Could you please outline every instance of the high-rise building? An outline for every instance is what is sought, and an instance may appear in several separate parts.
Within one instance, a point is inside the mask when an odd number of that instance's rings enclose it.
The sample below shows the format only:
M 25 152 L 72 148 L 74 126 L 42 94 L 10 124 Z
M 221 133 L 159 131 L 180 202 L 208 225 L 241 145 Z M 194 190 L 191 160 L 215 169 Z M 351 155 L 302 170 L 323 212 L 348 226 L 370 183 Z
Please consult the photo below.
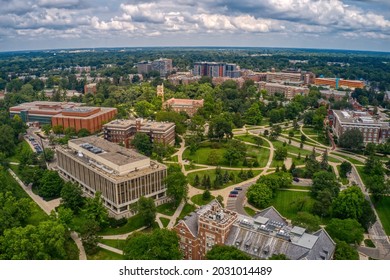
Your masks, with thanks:
M 159 72 L 161 77 L 164 77 L 171 73 L 173 68 L 172 65 L 172 59 L 162 58 L 153 61 L 151 65 L 151 69 Z
M 203 207 L 183 218 L 173 229 L 178 234 L 179 240 L 179 246 L 183 253 L 184 259 L 192 259 L 199 260 L 204 259 L 207 252 L 212 249 L 214 245 L 224 245 L 233 246 L 256 259 L 267 259 L 273 255 L 282 254 L 286 255 L 290 260 L 327 260 L 332 259 L 335 249 L 335 243 L 323 228 L 313 233 L 307 233 L 305 228 L 290 225 L 272 206 L 258 213 L 253 217 L 245 216 L 224 208 L 216 201 L 212 201 L 211 203 Z
M 148 61 L 142 61 L 138 63 L 137 64 L 137 72 L 140 74 L 148 74 L 152 69 L 152 63 Z
M 236 78 L 240 77 L 239 67 L 235 64 L 220 62 L 196 62 L 194 65 L 193 75 L 198 76 L 220 77 L 225 77 Z
M 83 191 L 86 196 L 94 196 L 97 192 L 101 192 L 105 207 L 109 210 L 110 215 L 116 218 L 129 217 L 134 214 L 134 210 L 132 206 L 142 196 L 153 198 L 157 206 L 167 201 L 165 179 L 167 175 L 167 167 L 163 164 L 152 161 L 147 157 L 140 154 L 134 151 L 111 143 L 95 136 L 90 136 L 82 138 L 70 140 L 67 147 L 59 147 L 56 149 L 59 174 L 64 178 L 80 184 Z

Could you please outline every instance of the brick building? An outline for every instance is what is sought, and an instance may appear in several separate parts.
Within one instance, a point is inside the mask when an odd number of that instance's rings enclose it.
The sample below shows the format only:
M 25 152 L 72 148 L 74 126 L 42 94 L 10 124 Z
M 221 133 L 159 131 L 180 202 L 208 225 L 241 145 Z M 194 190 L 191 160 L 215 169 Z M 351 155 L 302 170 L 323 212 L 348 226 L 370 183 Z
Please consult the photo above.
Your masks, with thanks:
M 175 124 L 170 122 L 162 122 L 148 121 L 141 119 L 137 119 L 135 120 L 114 120 L 104 125 L 103 124 L 104 138 L 109 141 L 116 143 L 125 143 L 126 147 L 129 147 L 129 144 L 137 132 L 143 133 L 147 134 L 150 138 L 152 142 L 161 143 L 169 145 L 174 145 L 175 139 Z
M 333 132 L 338 138 L 346 131 L 350 129 L 357 129 L 362 132 L 364 141 L 364 143 L 385 143 L 390 136 L 390 124 L 388 120 L 383 119 L 379 117 L 374 117 L 369 114 L 370 113 L 358 111 L 349 111 L 331 110 L 329 118 L 333 128 Z
M 265 90 L 269 93 L 267 94 L 273 95 L 276 93 L 280 93 L 284 94 L 285 98 L 290 100 L 294 98 L 297 95 L 308 95 L 310 90 L 306 87 L 299 87 L 287 85 L 280 84 L 276 83 L 258 82 L 259 88 L 261 90 Z
M 364 88 L 365 85 L 363 81 L 355 80 L 347 80 L 336 78 L 315 78 L 314 83 L 315 85 L 324 86 L 329 86 L 329 87 L 337 89 L 341 87 L 342 88 L 348 88 L 352 89 L 359 88 Z
M 183 253 L 184 259 L 194 259 L 199 260 L 204 259 L 207 252 L 215 245 L 226 245 L 233 246 L 246 253 L 253 258 L 260 259 L 266 259 L 275 254 L 285 254 L 289 259 L 296 260 L 327 260 L 332 259 L 335 249 L 335 244 L 329 235 L 322 229 L 312 234 L 306 233 L 306 229 L 299 227 L 289 225 L 285 219 L 272 207 L 266 209 L 260 212 L 253 217 L 244 216 L 230 210 L 222 208 L 220 204 L 216 201 L 212 201 L 211 203 L 201 208 L 180 220 L 173 230 L 178 234 L 179 240 L 179 246 Z
M 132 216 L 134 212 L 131 206 L 142 196 L 154 198 L 156 205 L 167 202 L 166 189 L 164 182 L 167 172 L 167 167 L 163 164 L 152 161 L 147 157 L 140 154 L 134 151 L 111 143 L 95 136 L 91 136 L 82 138 L 70 140 L 67 147 L 59 147 L 56 149 L 59 173 L 63 178 L 79 183 L 85 195 L 93 197 L 97 191 L 101 192 L 105 207 L 109 210 L 109 214 L 116 218 L 128 217 Z
M 114 118 L 117 113 L 117 108 L 93 107 L 82 107 L 83 103 L 63 102 L 35 101 L 34 102 L 24 103 L 18 105 L 10 108 L 10 116 L 19 115 L 24 122 L 33 122 L 41 124 L 51 124 L 52 126 L 61 125 L 65 128 L 71 127 L 78 131 L 83 128 L 84 128 L 93 133 L 101 129 L 103 123 L 107 122 Z
M 84 87 L 84 94 L 90 94 L 88 93 L 95 95 L 97 91 L 97 85 L 96 83 L 92 83 L 90 84 L 86 84 Z
M 172 111 L 179 112 L 186 112 L 189 116 L 193 116 L 197 111 L 199 108 L 203 107 L 204 100 L 203 99 L 199 100 L 185 99 L 180 99 L 172 98 L 163 103 L 163 108 L 167 109 L 171 109 Z

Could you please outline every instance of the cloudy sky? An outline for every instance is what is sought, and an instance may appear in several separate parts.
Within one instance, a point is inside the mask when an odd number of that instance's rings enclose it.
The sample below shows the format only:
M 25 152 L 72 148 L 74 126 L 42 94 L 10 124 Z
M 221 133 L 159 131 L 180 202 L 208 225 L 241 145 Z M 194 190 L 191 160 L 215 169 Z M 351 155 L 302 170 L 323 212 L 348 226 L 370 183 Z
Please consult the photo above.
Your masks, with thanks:
M 137 0 L 132 1 L 116 0 L 0 0 L 0 51 L 38 49 L 95 47 L 179 46 L 239 46 L 272 47 L 324 48 L 390 51 L 390 0 L 196 0 L 159 0 L 155 1 Z

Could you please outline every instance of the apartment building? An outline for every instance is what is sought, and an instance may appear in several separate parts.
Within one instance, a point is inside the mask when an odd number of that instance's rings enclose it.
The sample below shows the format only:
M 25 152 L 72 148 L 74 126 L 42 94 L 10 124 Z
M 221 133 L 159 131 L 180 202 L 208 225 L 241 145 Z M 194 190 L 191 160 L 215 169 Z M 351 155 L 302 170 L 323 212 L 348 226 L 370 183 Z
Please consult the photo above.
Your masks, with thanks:
M 199 100 L 185 99 L 180 99 L 172 98 L 163 103 L 163 108 L 172 110 L 176 112 L 186 112 L 189 116 L 193 116 L 197 111 L 199 108 L 203 107 L 204 100 L 203 99 Z
M 90 136 L 82 138 L 70 140 L 67 147 L 58 147 L 56 150 L 59 174 L 64 178 L 80 184 L 85 195 L 93 197 L 97 191 L 101 192 L 105 207 L 109 210 L 109 214 L 116 218 L 129 217 L 133 215 L 134 211 L 131 206 L 138 201 L 141 196 L 150 197 L 154 199 L 157 206 L 168 201 L 164 180 L 167 175 L 167 167 L 160 163 L 152 161 L 147 157 L 140 154 L 134 151 L 111 143 L 95 136 Z
M 284 94 L 285 98 L 290 100 L 294 98 L 297 95 L 308 95 L 310 90 L 306 87 L 299 87 L 280 84 L 276 83 L 258 82 L 259 90 L 265 90 L 269 93 L 267 94 L 273 95 L 276 93 L 280 93 Z
M 137 132 L 148 134 L 152 142 L 157 143 L 162 143 L 168 145 L 174 145 L 175 141 L 175 124 L 171 122 L 162 122 L 148 121 L 140 118 L 133 120 L 114 120 L 104 125 L 103 126 L 104 138 L 110 142 L 119 143 L 124 143 L 127 148 Z
M 305 228 L 289 225 L 286 221 L 272 206 L 256 214 L 253 218 L 239 214 L 233 211 L 224 208 L 216 201 L 212 201 L 211 203 L 190 214 L 178 222 L 178 224 L 172 229 L 178 234 L 179 240 L 179 246 L 183 253 L 184 259 L 194 259 L 199 260 L 204 259 L 207 251 L 211 250 L 214 245 L 226 245 L 233 246 L 246 253 L 253 258 L 258 259 L 266 259 L 276 254 L 285 254 L 289 259 L 296 260 L 327 260 L 332 259 L 335 249 L 335 243 L 323 228 L 314 233 L 307 233 Z
M 362 132 L 364 141 L 364 143 L 385 143 L 390 136 L 390 124 L 388 120 L 383 119 L 379 117 L 375 117 L 371 116 L 368 112 L 339 110 L 332 110 L 329 118 L 332 125 L 334 134 L 339 137 L 346 131 L 350 129 L 357 129 Z
M 231 63 L 217 62 L 195 62 L 194 66 L 193 73 L 195 76 L 199 76 L 220 77 L 225 77 L 236 78 L 240 77 L 240 73 L 239 68 L 240 67 L 235 64 Z
M 172 59 L 163 58 L 159 58 L 161 59 L 155 60 L 151 63 L 151 69 L 159 72 L 161 77 L 164 77 L 171 73 L 173 68 L 172 63 Z

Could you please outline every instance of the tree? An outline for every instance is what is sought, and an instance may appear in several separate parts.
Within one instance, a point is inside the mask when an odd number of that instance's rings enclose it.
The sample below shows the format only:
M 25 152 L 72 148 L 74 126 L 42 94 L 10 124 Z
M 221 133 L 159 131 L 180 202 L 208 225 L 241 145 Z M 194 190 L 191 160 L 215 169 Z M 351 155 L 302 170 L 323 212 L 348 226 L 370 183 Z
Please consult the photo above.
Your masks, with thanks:
M 265 176 L 261 176 L 257 181 L 257 183 L 264 184 L 266 185 L 273 190 L 273 194 L 275 195 L 277 190 L 281 189 L 282 188 L 289 188 L 291 185 L 292 180 L 292 176 L 290 173 L 284 172 L 279 172 L 271 174 Z
M 98 252 L 98 243 L 100 239 L 98 235 L 98 231 L 100 230 L 100 226 L 98 222 L 94 220 L 93 220 L 88 219 L 82 226 L 81 233 L 81 240 L 83 244 L 85 250 L 87 254 L 94 254 Z
M 135 147 L 136 148 L 138 152 L 147 156 L 151 156 L 153 148 L 153 145 L 148 135 L 144 133 L 136 133 L 133 140 L 131 141 L 131 145 Z
M 258 137 L 254 137 L 255 144 L 259 147 L 263 145 L 264 144 L 264 140 L 262 138 Z
M 321 169 L 326 170 L 328 170 L 329 165 L 328 162 L 328 152 L 326 148 L 322 155 L 322 158 L 320 163 Z
M 4 153 L 7 157 L 13 154 L 15 147 L 15 133 L 14 129 L 10 126 L 6 124 L 0 126 L 0 152 Z
M 321 221 L 319 217 L 315 215 L 313 215 L 307 212 L 298 212 L 296 216 L 293 218 L 292 223 L 293 225 L 302 227 L 307 229 L 307 231 L 312 232 L 314 232 L 320 229 L 320 227 Z
M 345 242 L 349 244 L 359 244 L 363 239 L 364 228 L 360 225 L 358 221 L 351 219 L 345 219 L 343 220 L 335 218 L 330 220 L 330 221 L 326 227 L 326 230 L 333 239 L 338 239 Z
M 336 247 L 333 259 L 336 260 L 359 260 L 359 255 L 356 249 L 351 246 L 344 241 L 336 240 Z
M 7 229 L 20 226 L 24 224 L 27 219 L 31 214 L 31 202 L 26 198 L 20 199 L 16 199 L 14 195 L 10 192 L 0 192 L 0 235 Z M 3 182 L 4 184 L 8 184 L 8 182 Z
M 273 195 L 272 189 L 268 186 L 264 184 L 260 183 L 256 183 L 248 188 L 247 195 L 246 193 L 249 202 L 254 204 L 257 207 L 261 209 L 265 208 L 269 206 L 271 201 L 272 201 Z
M 39 191 L 39 195 L 43 197 L 46 200 L 48 200 L 59 197 L 64 183 L 62 179 L 58 174 L 56 171 L 50 170 L 45 170 L 41 179 L 40 180 Z
M 143 196 L 141 196 L 138 201 L 137 204 L 137 209 L 138 213 L 142 218 L 144 222 L 144 225 L 148 227 L 152 225 L 156 218 L 156 214 L 157 210 L 153 199 L 151 198 L 147 198 Z
M 332 204 L 332 208 L 334 217 L 342 219 L 352 218 L 351 219 L 359 220 L 364 213 L 363 212 L 363 206 L 365 199 L 363 194 L 360 188 L 356 186 L 353 186 L 346 189 L 339 193 L 338 197 L 335 198 Z
M 179 240 L 175 232 L 164 229 L 157 229 L 149 233 L 145 233 L 137 232 L 131 235 L 127 238 L 123 249 L 124 255 L 126 259 L 133 260 L 178 260 L 182 258 L 182 255 L 179 248 Z
M 186 177 L 183 173 L 179 172 L 175 172 L 173 173 L 169 173 L 167 177 L 165 178 L 164 182 L 167 186 L 167 195 L 171 197 L 173 199 L 174 203 L 176 206 L 180 203 L 182 199 L 186 199 L 188 194 L 187 178 Z
M 260 108 L 259 103 L 256 102 L 252 104 L 246 112 L 245 115 L 245 119 L 247 124 L 256 125 L 260 124 L 262 120 L 262 117 Z
M 288 152 L 287 153 L 287 148 L 283 147 L 277 147 L 274 154 L 275 160 L 280 160 L 278 161 L 284 160 L 286 159 Z
M 51 162 L 54 158 L 55 153 L 53 149 L 48 148 L 44 148 L 44 152 L 45 160 L 49 162 Z
M 247 148 L 246 145 L 239 141 L 235 140 L 230 140 L 227 145 L 226 150 L 224 154 L 224 158 L 229 162 L 230 166 L 238 161 L 244 157 L 245 157 Z
M 348 161 L 343 161 L 340 166 L 340 176 L 344 178 L 345 178 L 350 171 L 351 173 L 352 167 L 351 163 L 347 162 Z
M 377 158 L 371 155 L 367 159 L 364 166 L 364 172 L 369 175 L 379 176 L 383 176 L 385 172 L 385 170 L 381 161 Z
M 45 124 L 41 126 L 41 130 L 46 134 L 44 135 L 49 135 L 49 134 L 51 130 L 51 125 L 49 124 Z
M 353 128 L 346 131 L 339 137 L 338 142 L 340 147 L 351 150 L 357 150 L 361 149 L 364 145 L 363 140 L 364 140 L 362 132 L 358 129 L 357 128 Z
M 219 154 L 214 150 L 211 150 L 209 154 L 207 159 L 207 163 L 210 165 L 217 165 L 221 159 Z
M 194 186 L 197 187 L 200 185 L 200 180 L 198 175 L 197 173 L 194 179 Z
M 86 137 L 90 135 L 90 131 L 89 130 L 85 128 L 81 128 L 77 133 L 77 136 L 81 138 L 82 137 Z
M 64 132 L 64 129 L 62 125 L 57 125 L 52 127 L 53 133 L 58 134 L 56 135 L 61 134 L 65 133 Z
M 62 188 L 60 195 L 61 195 L 61 205 L 72 210 L 74 213 L 78 213 L 84 204 L 84 199 L 82 196 L 83 192 L 79 185 L 71 182 L 66 182 Z
M 374 200 L 378 201 L 384 195 L 388 194 L 390 191 L 390 183 L 389 179 L 385 180 L 384 181 L 383 175 L 372 175 L 366 179 L 366 187 L 369 189 L 373 196 Z
M 210 122 L 209 127 L 208 137 L 211 139 L 216 138 L 221 141 L 225 136 L 227 139 L 232 138 L 233 135 L 232 130 L 232 125 L 231 121 L 228 120 L 226 116 L 222 115 L 216 117 Z
M 135 104 L 135 110 L 138 116 L 144 118 L 150 117 L 154 112 L 155 111 L 155 107 L 150 103 L 147 101 L 143 100 L 138 102 Z
M 317 197 L 319 192 L 325 190 L 329 190 L 333 198 L 337 197 L 338 194 L 340 189 L 340 184 L 334 174 L 326 171 L 321 171 L 316 173 L 315 173 L 313 177 L 312 189 L 312 193 L 315 198 Z
M 214 245 L 212 249 L 207 252 L 205 258 L 208 260 L 249 260 L 252 258 L 251 257 L 237 248 L 232 246 L 220 245 Z
M 282 131 L 282 130 L 281 126 L 277 125 L 273 125 L 275 126 L 272 126 L 270 134 L 270 139 L 272 140 L 276 140 L 280 135 Z
M 94 198 L 86 198 L 86 202 L 85 206 L 82 211 L 84 216 L 90 220 L 95 221 L 99 227 L 103 227 L 107 224 L 108 220 L 108 213 L 103 203 L 103 199 L 101 198 L 101 194 L 100 192 L 96 192 Z

